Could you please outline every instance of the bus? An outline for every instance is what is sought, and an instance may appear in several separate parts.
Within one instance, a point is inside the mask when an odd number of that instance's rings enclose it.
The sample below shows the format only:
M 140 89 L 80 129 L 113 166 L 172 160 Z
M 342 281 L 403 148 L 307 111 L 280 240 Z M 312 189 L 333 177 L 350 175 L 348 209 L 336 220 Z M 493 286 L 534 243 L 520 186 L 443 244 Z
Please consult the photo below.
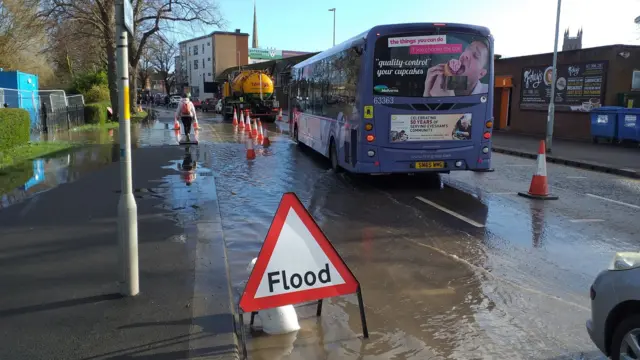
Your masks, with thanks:
M 376 174 L 437 172 L 446 173 L 455 170 L 490 171 L 494 75 L 493 38 L 488 28 L 473 25 L 434 23 L 409 23 L 376 26 L 336 46 L 297 64 L 292 68 L 289 89 L 289 131 L 295 142 L 311 148 L 330 159 L 333 170 L 376 175 Z

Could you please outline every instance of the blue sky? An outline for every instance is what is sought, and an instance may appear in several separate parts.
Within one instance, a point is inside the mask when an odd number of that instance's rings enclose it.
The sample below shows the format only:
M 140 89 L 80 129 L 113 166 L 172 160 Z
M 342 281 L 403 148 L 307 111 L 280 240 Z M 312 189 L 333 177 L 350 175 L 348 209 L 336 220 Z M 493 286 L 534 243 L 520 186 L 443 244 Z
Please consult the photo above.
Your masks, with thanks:
M 332 46 L 333 14 L 327 10 L 336 7 L 336 44 L 341 42 L 375 25 L 408 22 L 449 22 L 468 23 L 490 27 L 496 40 L 496 53 L 509 57 L 548 52 L 552 52 L 555 27 L 556 0 L 392 0 L 327 0 L 323 1 L 305 0 L 256 0 L 258 16 L 258 34 L 260 48 L 270 47 L 282 50 L 321 51 Z M 563 0 L 560 26 L 561 30 L 559 48 L 562 44 L 562 32 L 569 26 L 574 36 L 579 27 L 583 28 L 583 47 L 592 47 L 619 43 L 640 45 L 637 39 L 640 35 L 632 21 L 640 14 L 640 0 Z M 227 23 L 223 30 L 233 31 L 236 27 L 251 35 L 253 16 L 253 0 L 216 0 Z M 207 28 L 185 31 L 177 37 L 179 41 L 209 33 L 217 29 Z

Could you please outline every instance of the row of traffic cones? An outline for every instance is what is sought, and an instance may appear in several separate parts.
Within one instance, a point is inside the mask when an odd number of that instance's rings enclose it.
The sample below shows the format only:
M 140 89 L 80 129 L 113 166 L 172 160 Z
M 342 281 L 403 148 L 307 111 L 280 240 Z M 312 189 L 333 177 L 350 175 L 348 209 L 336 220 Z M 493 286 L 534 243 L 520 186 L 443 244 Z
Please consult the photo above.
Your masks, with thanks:
M 181 128 L 180 124 L 177 118 L 174 118 L 174 125 L 173 129 L 176 130 L 180 130 Z M 197 119 L 196 119 L 193 124 L 192 126 L 194 130 L 199 130 L 200 128 Z
M 255 149 L 253 147 L 253 138 L 264 147 L 268 147 L 271 143 L 268 135 L 268 131 L 262 127 L 261 119 L 257 119 L 252 121 L 250 116 L 248 110 L 245 110 L 246 114 L 246 119 L 244 113 L 240 110 L 240 120 L 238 118 L 236 110 L 234 109 L 232 126 L 242 129 L 245 129 L 245 131 L 248 135 L 246 142 L 247 159 L 252 160 L 256 157 Z

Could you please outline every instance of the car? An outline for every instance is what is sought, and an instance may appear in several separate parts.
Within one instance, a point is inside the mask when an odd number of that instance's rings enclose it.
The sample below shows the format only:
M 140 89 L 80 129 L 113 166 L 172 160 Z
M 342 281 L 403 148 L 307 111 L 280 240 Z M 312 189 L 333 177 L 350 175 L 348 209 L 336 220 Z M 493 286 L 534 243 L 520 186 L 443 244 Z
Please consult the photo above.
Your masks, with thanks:
M 607 356 L 613 360 L 640 359 L 640 297 L 640 252 L 617 252 L 608 269 L 599 273 L 590 288 L 591 308 L 591 318 L 586 323 L 587 332 L 595 345 Z
M 203 112 L 214 111 L 215 109 L 215 107 L 216 99 L 212 98 L 206 98 L 202 103 L 201 108 Z
M 221 99 L 217 101 L 215 108 L 215 112 L 219 114 L 223 113 L 222 112 L 222 103 L 223 105 L 222 99 Z
M 194 105 L 195 108 L 197 109 L 201 109 L 201 107 L 202 103 L 200 99 L 196 97 L 193 97 L 191 100 Z
M 179 96 L 171 96 L 170 101 L 170 105 L 175 106 L 177 106 L 179 103 L 181 99 L 181 97 Z

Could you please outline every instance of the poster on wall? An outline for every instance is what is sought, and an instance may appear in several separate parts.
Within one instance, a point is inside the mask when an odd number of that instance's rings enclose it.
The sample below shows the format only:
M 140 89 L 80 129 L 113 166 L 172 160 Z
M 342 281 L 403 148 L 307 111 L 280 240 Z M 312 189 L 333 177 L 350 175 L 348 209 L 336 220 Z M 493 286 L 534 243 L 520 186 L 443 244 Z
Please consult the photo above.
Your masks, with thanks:
M 564 65 L 558 65 L 557 72 L 557 78 L 555 86 L 555 110 L 560 111 L 567 111 L 588 112 L 595 108 L 603 106 L 606 81 L 607 61 L 579 63 Z M 552 67 L 548 66 L 523 68 L 522 77 L 520 108 L 526 110 L 547 110 L 549 105 L 552 79 Z
M 458 140 L 471 140 L 471 125 L 472 113 L 464 114 L 448 114 L 426 115 L 391 115 L 390 141 L 395 143 L 402 142 L 425 141 Z

